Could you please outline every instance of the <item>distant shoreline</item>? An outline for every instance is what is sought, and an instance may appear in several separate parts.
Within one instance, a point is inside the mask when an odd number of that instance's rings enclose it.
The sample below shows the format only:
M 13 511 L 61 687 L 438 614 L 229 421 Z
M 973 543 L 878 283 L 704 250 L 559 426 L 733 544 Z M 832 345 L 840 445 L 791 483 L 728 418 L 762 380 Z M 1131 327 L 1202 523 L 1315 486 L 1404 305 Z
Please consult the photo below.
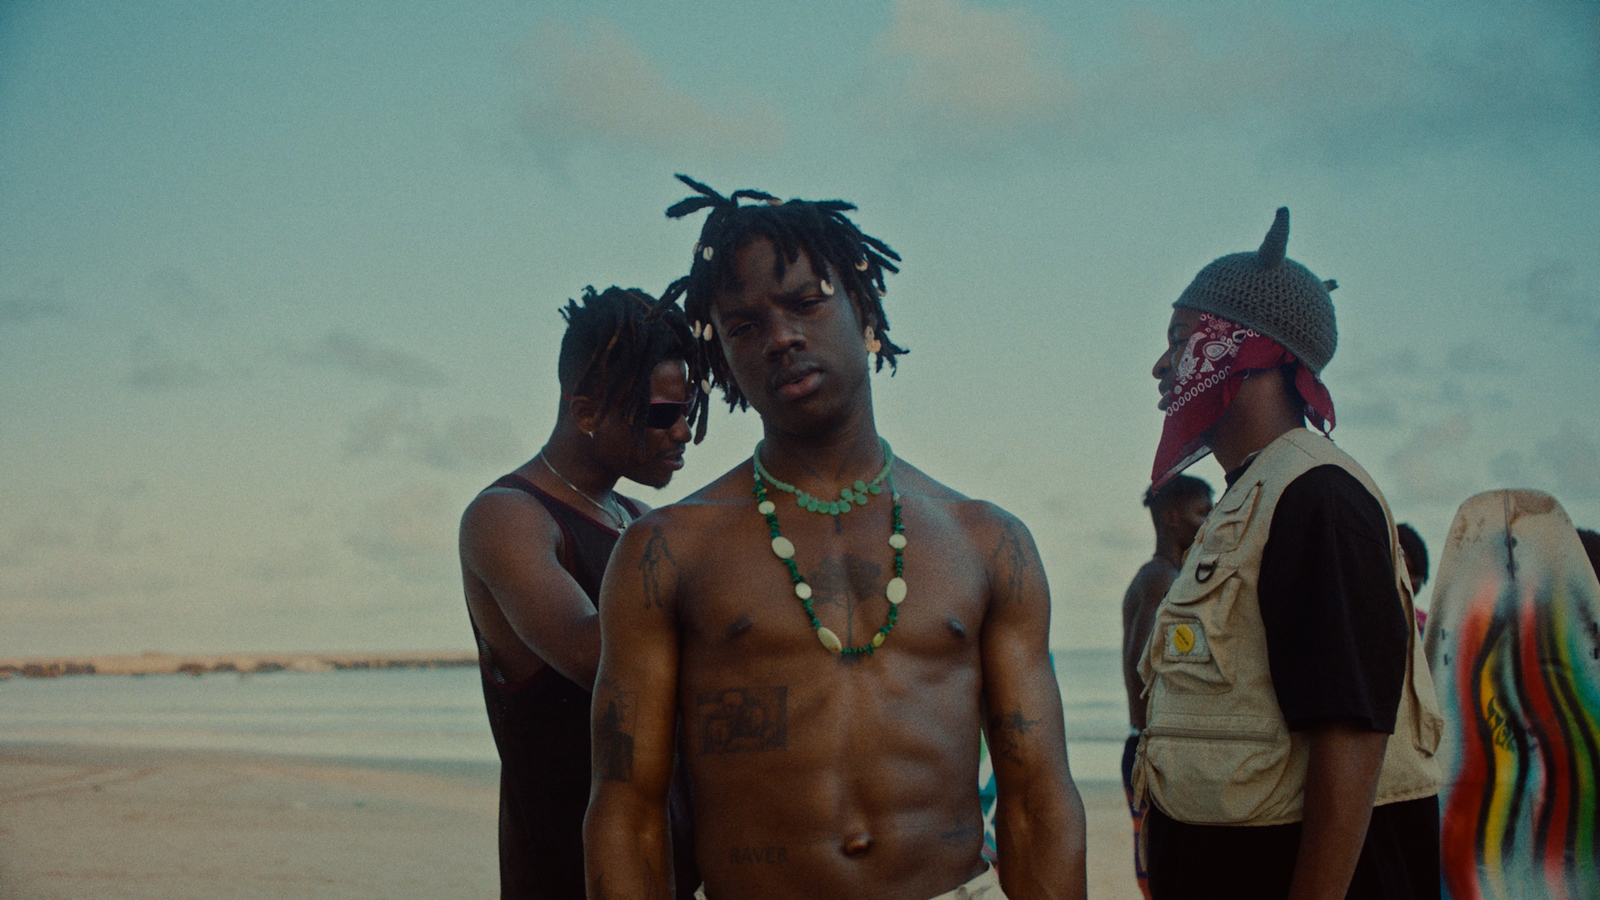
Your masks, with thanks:
M 0 657 L 0 680 L 18 676 L 33 678 L 50 678 L 73 675 L 155 675 L 159 674 L 256 673 L 285 671 L 320 672 L 343 670 L 403 668 L 407 669 L 469 667 L 478 665 L 478 656 L 472 651 L 415 651 L 409 652 L 176 654 L 149 652 L 137 655 L 91 655 L 42 658 Z

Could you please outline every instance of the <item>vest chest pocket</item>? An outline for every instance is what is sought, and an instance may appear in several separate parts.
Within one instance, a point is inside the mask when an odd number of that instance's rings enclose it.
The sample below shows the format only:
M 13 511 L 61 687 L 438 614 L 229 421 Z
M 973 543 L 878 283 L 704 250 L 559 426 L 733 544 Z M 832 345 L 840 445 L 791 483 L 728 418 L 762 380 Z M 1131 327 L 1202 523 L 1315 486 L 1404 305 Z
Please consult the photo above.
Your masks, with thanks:
M 1227 652 L 1230 636 L 1229 622 L 1241 584 L 1235 568 L 1222 566 L 1215 557 L 1202 556 L 1196 569 L 1182 574 L 1159 609 L 1149 657 L 1154 675 L 1162 680 L 1168 690 L 1180 693 L 1222 693 L 1232 688 L 1233 674 Z
M 1254 514 L 1261 492 L 1261 485 L 1257 482 L 1235 496 L 1231 491 L 1222 498 L 1207 519 L 1191 551 L 1202 554 L 1202 564 L 1205 556 L 1215 556 L 1228 553 L 1238 548 Z M 1205 574 L 1197 568 L 1197 575 Z

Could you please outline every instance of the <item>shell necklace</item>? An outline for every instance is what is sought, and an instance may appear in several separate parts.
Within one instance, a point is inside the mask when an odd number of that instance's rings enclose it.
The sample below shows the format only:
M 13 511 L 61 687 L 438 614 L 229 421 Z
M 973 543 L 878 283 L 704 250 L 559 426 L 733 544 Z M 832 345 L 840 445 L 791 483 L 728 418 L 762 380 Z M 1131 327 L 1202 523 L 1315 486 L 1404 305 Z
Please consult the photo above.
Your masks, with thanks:
M 760 450 L 765 441 L 758 442 L 753 462 L 758 481 L 762 480 L 781 491 L 794 495 L 798 506 L 813 512 L 833 516 L 848 512 L 853 506 L 865 506 L 871 497 L 880 494 L 892 468 L 894 457 L 887 441 L 880 439 L 886 462 L 883 468 L 870 482 L 857 481 L 841 490 L 839 500 L 825 501 L 776 478 L 765 468 L 760 459 Z
M 894 552 L 894 575 L 886 584 L 885 595 L 890 604 L 885 623 L 866 644 L 846 648 L 836 633 L 822 624 L 816 615 L 813 604 L 813 590 L 794 562 L 795 548 L 791 541 L 781 535 L 776 513 L 776 504 L 767 497 L 766 482 L 772 480 L 760 462 L 761 442 L 757 445 L 754 455 L 754 494 L 757 500 L 757 510 L 768 524 L 772 551 L 788 570 L 790 580 L 819 641 L 828 651 L 846 657 L 869 656 L 883 644 L 897 622 L 899 605 L 906 599 L 907 586 L 903 576 L 903 552 L 907 543 L 901 513 L 900 495 L 895 491 L 890 470 L 894 459 L 885 440 L 882 445 L 889 461 L 884 470 L 873 482 L 872 493 L 881 492 L 879 484 L 886 481 L 892 500 L 892 532 L 887 542 Z M 775 481 L 773 486 L 783 486 Z

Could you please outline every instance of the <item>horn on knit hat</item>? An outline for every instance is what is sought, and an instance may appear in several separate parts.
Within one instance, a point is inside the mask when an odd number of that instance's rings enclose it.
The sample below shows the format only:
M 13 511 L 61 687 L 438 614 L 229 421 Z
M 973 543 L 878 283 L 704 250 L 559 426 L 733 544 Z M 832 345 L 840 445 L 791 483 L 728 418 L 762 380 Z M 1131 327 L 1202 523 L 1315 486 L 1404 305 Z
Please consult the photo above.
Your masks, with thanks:
M 1258 262 L 1261 268 L 1270 269 L 1278 267 L 1285 260 L 1289 228 L 1289 211 L 1287 207 L 1280 207 L 1277 211 L 1275 220 L 1257 253 Z
M 1210 313 L 1276 340 L 1315 373 L 1320 373 L 1334 354 L 1337 344 L 1336 316 L 1329 293 L 1337 284 L 1319 279 L 1303 265 L 1286 255 L 1290 212 L 1284 207 L 1278 209 L 1273 223 L 1259 249 L 1221 256 L 1202 269 L 1173 305 Z

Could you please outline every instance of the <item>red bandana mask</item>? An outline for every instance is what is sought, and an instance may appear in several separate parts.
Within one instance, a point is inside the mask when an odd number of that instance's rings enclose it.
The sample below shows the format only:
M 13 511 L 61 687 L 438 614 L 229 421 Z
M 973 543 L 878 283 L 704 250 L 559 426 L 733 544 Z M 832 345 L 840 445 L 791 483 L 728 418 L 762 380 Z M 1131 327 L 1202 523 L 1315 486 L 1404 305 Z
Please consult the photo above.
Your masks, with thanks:
M 1153 487 L 1158 488 L 1212 451 L 1203 435 L 1224 415 L 1249 373 L 1296 364 L 1295 386 L 1305 402 L 1305 416 L 1326 435 L 1336 424 L 1331 396 L 1318 377 L 1283 346 L 1257 332 L 1211 314 L 1202 312 L 1179 361 L 1165 414 L 1163 431 L 1152 473 Z

